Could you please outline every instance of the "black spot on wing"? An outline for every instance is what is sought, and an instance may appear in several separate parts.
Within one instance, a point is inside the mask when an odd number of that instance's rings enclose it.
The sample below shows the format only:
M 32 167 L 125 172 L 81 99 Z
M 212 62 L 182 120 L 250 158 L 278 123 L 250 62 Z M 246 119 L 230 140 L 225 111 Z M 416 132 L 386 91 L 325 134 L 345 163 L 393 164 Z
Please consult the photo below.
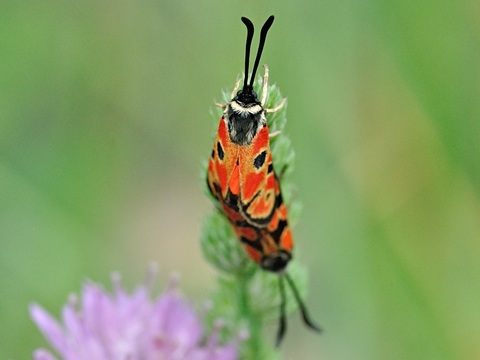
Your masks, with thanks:
M 222 160 L 224 159 L 224 154 L 225 156 L 224 151 L 222 146 L 219 140 L 217 143 L 217 151 L 219 159 Z
M 254 165 L 256 169 L 260 169 L 263 165 L 265 161 L 266 157 L 267 154 L 265 150 L 255 157 L 254 161 Z

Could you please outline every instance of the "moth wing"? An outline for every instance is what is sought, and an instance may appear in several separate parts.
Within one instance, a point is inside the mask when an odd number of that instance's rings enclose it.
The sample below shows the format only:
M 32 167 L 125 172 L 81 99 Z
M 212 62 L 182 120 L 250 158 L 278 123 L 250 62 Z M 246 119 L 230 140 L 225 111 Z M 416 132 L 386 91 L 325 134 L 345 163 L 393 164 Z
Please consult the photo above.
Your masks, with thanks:
M 281 252 L 285 252 L 291 255 L 293 248 L 293 239 L 291 230 L 288 224 L 288 216 L 286 207 L 283 201 L 278 178 L 274 176 L 275 205 L 271 219 L 266 227 L 260 229 L 247 223 L 242 226 L 235 226 L 234 228 L 237 235 L 241 241 L 247 253 L 252 260 L 261 265 L 263 259 L 270 257 L 274 258 Z
M 280 185 L 278 178 L 274 175 L 275 187 L 275 210 L 266 230 L 272 238 L 275 244 L 277 244 L 278 248 L 285 250 L 291 253 L 293 249 L 293 240 L 291 230 L 288 224 L 288 217 L 286 205 L 284 204 L 281 192 Z
M 268 126 L 265 125 L 256 135 L 249 146 L 242 146 L 239 155 L 239 203 L 242 214 L 247 222 L 258 228 L 262 228 L 266 227 L 272 218 L 275 206 L 275 177 L 273 169 L 272 158 L 269 142 L 269 137 Z
M 212 194 L 223 204 L 228 201 L 230 184 L 234 175 L 235 170 L 238 159 L 239 146 L 232 142 L 228 133 L 225 121 L 222 116 L 218 129 L 217 134 L 215 139 L 211 156 L 209 160 L 207 175 L 207 184 Z

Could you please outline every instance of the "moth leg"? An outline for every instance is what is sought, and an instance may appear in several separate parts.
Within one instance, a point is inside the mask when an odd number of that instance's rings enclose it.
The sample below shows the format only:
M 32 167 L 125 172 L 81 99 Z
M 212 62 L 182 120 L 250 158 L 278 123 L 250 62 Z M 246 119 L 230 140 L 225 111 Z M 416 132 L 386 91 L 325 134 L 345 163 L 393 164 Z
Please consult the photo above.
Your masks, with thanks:
M 270 139 L 275 137 L 279 135 L 282 132 L 279 130 L 275 130 L 277 131 L 274 131 L 270 133 L 269 132 L 269 137 Z
M 239 78 L 236 82 L 233 90 L 231 94 L 231 98 L 232 100 L 235 96 L 240 86 L 241 80 L 243 79 Z
M 279 105 L 278 105 L 271 109 L 265 109 L 265 112 L 268 113 L 272 113 L 276 112 L 282 108 L 285 104 L 287 99 L 285 98 L 283 98 Z
M 264 67 L 265 71 L 264 73 L 262 90 L 261 105 L 264 106 L 267 98 L 268 82 L 269 74 L 269 70 L 268 65 L 265 64 Z M 286 98 L 283 98 L 279 105 L 271 109 L 265 109 L 266 114 L 267 113 L 272 113 L 276 112 L 282 108 L 285 104 L 286 102 Z
M 269 70 L 268 65 L 265 64 L 264 67 L 264 75 L 262 85 L 262 92 L 261 103 L 262 107 L 264 106 L 266 101 L 267 95 L 268 84 Z
M 236 81 L 236 82 L 233 90 L 231 96 L 231 98 L 232 100 L 235 96 L 239 88 L 241 82 L 241 78 Z M 214 105 L 223 109 L 225 109 L 227 105 L 228 104 L 223 104 L 216 102 L 215 101 Z

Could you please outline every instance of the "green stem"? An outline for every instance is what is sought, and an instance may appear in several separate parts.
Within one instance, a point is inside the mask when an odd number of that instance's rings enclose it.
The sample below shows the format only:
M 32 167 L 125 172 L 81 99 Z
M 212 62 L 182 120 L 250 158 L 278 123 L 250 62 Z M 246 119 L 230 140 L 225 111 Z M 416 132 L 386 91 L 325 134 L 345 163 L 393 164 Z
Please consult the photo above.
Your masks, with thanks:
M 238 318 L 246 321 L 249 333 L 249 337 L 243 349 L 244 350 L 242 358 L 247 359 L 261 359 L 263 351 L 262 348 L 262 316 L 252 309 L 251 302 L 248 286 L 250 276 L 244 272 L 238 275 L 237 299 L 238 305 Z

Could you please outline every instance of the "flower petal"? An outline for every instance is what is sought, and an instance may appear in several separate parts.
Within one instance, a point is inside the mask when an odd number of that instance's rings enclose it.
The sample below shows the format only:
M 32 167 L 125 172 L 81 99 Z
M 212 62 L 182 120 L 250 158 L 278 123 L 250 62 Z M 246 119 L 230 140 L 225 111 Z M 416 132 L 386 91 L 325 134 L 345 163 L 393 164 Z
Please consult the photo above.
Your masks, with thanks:
M 112 295 L 94 283 L 85 284 L 79 299 L 70 296 L 69 302 L 63 307 L 62 314 L 63 327 L 40 306 L 34 303 L 30 307 L 31 317 L 63 360 L 84 360 L 88 359 L 103 360 L 111 359 L 132 360 L 181 360 L 185 359 L 200 360 L 233 360 L 236 356 L 236 342 L 223 346 L 218 346 L 218 329 L 210 336 L 206 344 L 200 344 L 203 334 L 203 327 L 191 304 L 177 292 L 177 281 L 172 278 L 166 291 L 155 301 L 150 298 L 151 280 L 141 285 L 132 293 L 127 292 L 122 286 L 119 275 L 113 275 L 114 290 Z M 48 350 L 40 349 L 34 353 L 34 360 L 57 360 Z
M 33 359 L 36 360 L 57 360 L 51 353 L 44 349 L 39 349 L 33 352 Z
M 60 353 L 64 353 L 67 347 L 63 330 L 55 319 L 50 316 L 39 304 L 32 303 L 29 308 L 31 317 L 37 325 L 44 335 L 50 342 L 55 349 Z

